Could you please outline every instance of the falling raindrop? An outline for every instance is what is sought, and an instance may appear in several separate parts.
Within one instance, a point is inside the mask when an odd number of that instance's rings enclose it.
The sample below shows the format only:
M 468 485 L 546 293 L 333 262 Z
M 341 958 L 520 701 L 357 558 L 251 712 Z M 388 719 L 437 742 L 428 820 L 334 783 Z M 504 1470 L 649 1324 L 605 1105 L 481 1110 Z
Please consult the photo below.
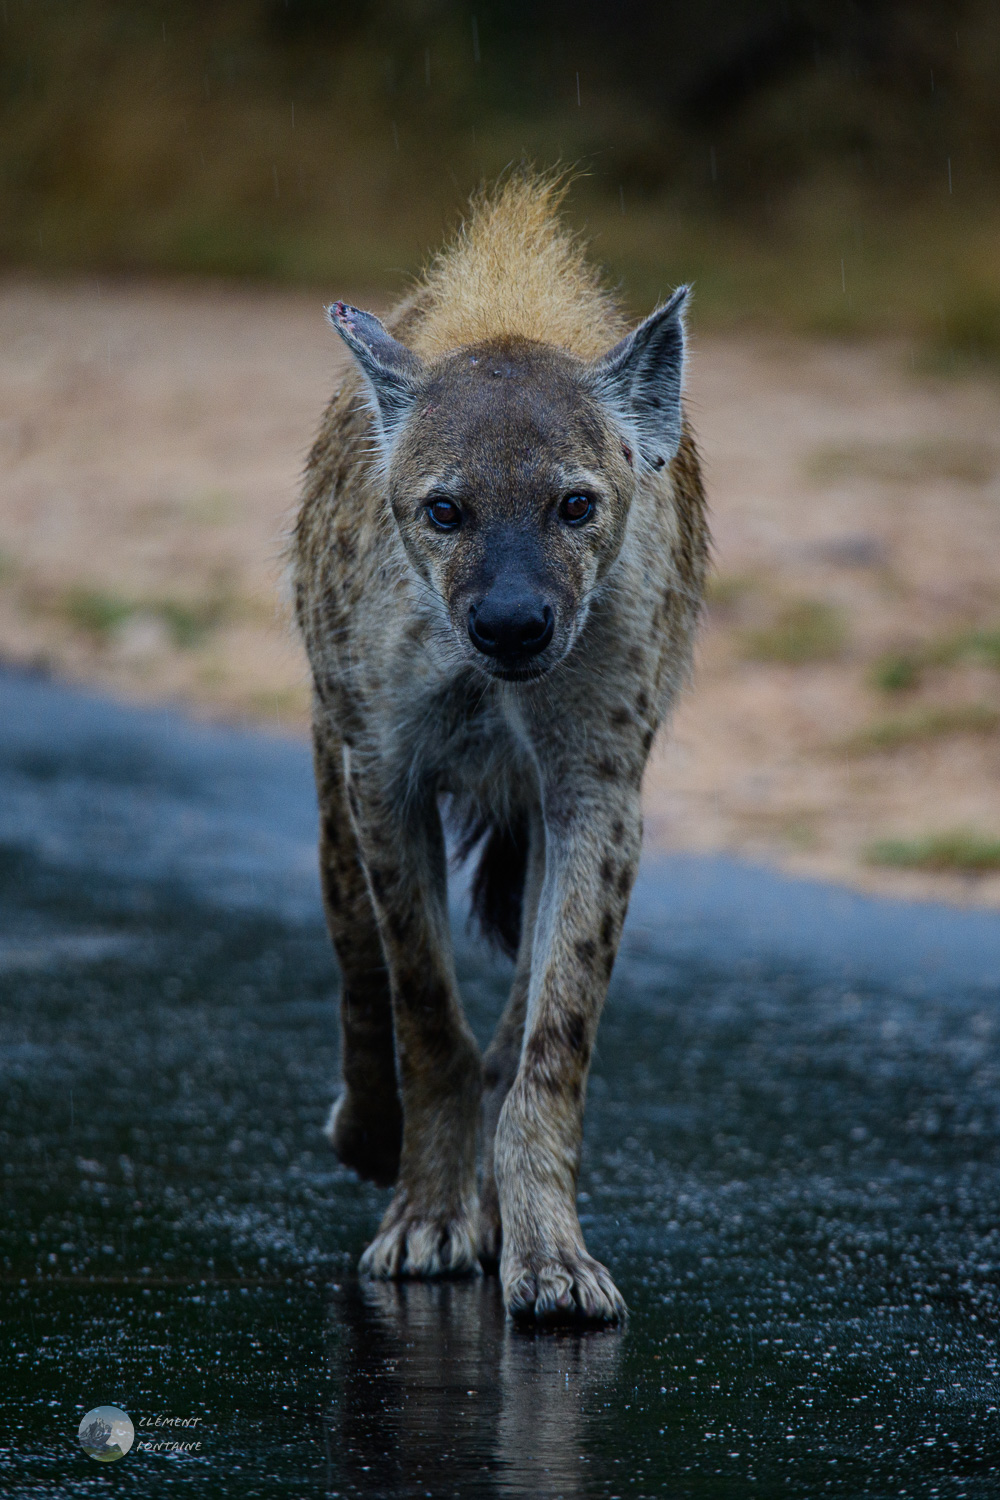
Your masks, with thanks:
M 842 290 L 846 295 L 846 277 L 845 260 L 842 256 L 841 261 L 842 286 Z
M 950 195 L 953 191 L 952 172 L 952 163 L 950 155 L 947 159 L 948 189 Z
M 576 74 L 576 88 L 577 104 L 581 108 L 580 75 L 578 71 Z
M 473 55 L 474 64 L 479 65 L 481 61 L 480 45 L 477 18 L 474 14 L 471 19 Z
M 395 121 L 391 121 L 392 131 L 395 149 L 398 154 L 400 147 L 399 138 L 397 126 Z

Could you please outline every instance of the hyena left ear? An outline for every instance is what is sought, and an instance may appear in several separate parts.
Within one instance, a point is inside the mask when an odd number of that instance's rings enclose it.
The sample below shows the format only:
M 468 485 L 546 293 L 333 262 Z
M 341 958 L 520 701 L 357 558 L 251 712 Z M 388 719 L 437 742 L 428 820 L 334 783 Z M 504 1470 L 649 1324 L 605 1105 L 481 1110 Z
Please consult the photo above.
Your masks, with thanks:
M 685 338 L 683 315 L 690 288 L 683 286 L 662 306 L 589 368 L 598 394 L 609 404 L 623 426 L 635 436 L 641 457 L 651 468 L 660 469 L 676 455 L 682 435 L 681 396 L 684 370 Z
M 374 399 L 372 406 L 380 426 L 383 443 L 387 453 L 391 448 L 398 430 L 415 403 L 425 367 L 419 356 L 395 339 L 375 316 L 343 302 L 337 302 L 327 309 L 328 320 L 350 349 L 366 378 Z

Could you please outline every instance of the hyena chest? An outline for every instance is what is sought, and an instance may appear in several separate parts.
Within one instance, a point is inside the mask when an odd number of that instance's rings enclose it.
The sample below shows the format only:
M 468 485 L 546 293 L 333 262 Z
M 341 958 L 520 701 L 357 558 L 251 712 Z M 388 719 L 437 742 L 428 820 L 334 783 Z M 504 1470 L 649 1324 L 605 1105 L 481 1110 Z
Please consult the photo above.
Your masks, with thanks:
M 412 793 L 420 789 L 499 814 L 530 799 L 536 773 L 515 721 L 505 710 L 505 703 L 477 676 L 458 679 L 442 687 L 418 695 L 397 720 L 393 735 L 394 780 Z

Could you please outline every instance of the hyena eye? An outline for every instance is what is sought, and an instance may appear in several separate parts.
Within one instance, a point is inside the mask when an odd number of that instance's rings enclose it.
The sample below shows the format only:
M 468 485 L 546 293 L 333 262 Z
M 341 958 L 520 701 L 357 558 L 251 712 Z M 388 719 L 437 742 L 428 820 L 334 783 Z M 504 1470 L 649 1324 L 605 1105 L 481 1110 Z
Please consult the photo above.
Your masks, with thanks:
M 461 522 L 462 516 L 460 509 L 449 499 L 442 497 L 435 497 L 428 501 L 425 508 L 433 525 L 440 530 L 451 531 L 457 529 Z
M 571 494 L 562 499 L 559 509 L 559 514 L 564 521 L 571 525 L 580 525 L 589 519 L 593 511 L 593 502 L 590 497 L 584 494 Z

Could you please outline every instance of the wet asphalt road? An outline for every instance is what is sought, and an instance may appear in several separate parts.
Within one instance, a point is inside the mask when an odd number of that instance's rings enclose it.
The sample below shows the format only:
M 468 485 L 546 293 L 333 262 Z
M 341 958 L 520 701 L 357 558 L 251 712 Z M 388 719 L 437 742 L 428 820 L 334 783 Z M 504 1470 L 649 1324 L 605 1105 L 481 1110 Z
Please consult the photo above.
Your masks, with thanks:
M 126 709 L 27 677 L 0 676 L 0 1135 L 3 1165 L 0 1492 L 14 1496 L 74 1496 L 114 1487 L 135 1496 L 973 1496 L 999 1494 L 1000 921 L 993 915 L 873 901 L 724 862 L 680 858 L 644 869 L 603 1024 L 589 1098 L 581 1209 L 591 1249 L 608 1263 L 632 1310 L 625 1332 L 530 1335 L 505 1326 L 495 1281 L 402 1287 L 361 1285 L 353 1269 L 387 1198 L 338 1167 L 320 1135 L 336 1077 L 335 972 L 322 925 L 314 867 L 314 808 L 307 751 L 297 744 L 193 727 L 173 715 Z M 106 1401 L 141 1419 L 197 1417 L 201 1451 L 181 1458 L 132 1451 L 112 1466 L 92 1463 L 74 1441 L 82 1413 Z M 473 1025 L 483 1038 L 502 1001 L 506 972 L 461 935 L 458 968 Z

